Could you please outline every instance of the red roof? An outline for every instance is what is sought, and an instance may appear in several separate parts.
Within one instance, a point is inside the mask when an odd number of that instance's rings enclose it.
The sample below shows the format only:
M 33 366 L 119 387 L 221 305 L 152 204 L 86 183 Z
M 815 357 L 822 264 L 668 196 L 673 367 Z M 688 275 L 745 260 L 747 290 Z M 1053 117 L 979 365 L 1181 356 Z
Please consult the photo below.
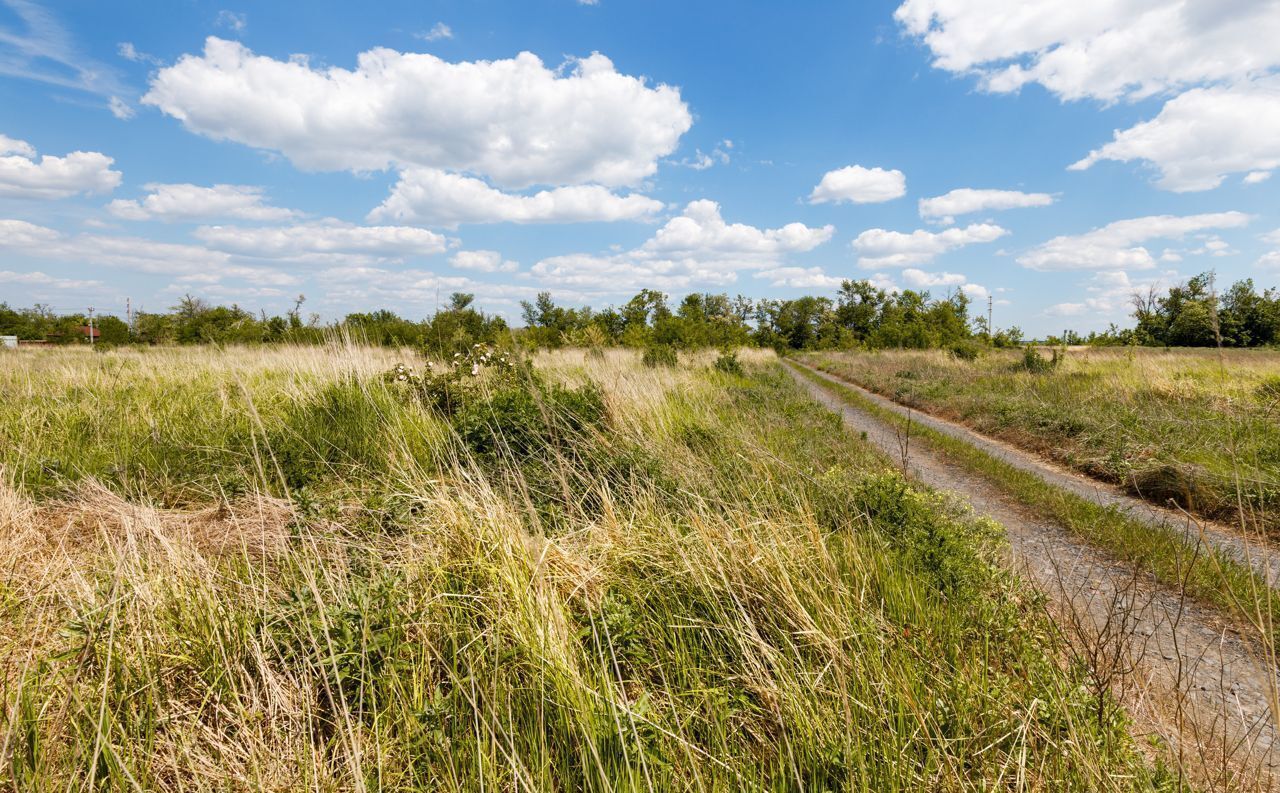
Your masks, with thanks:
M 91 336 L 95 339 L 100 337 L 100 328 L 96 327 L 91 328 L 87 325 L 82 325 L 79 330 L 83 335 L 87 337 Z

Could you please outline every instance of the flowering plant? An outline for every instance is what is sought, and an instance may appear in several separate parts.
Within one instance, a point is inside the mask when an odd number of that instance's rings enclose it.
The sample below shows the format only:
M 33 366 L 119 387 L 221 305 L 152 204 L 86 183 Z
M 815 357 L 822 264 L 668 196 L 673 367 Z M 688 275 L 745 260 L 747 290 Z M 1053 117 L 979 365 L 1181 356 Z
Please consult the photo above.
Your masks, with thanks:
M 486 344 L 476 344 L 464 353 L 455 353 L 451 359 L 440 365 L 428 360 L 422 372 L 404 364 L 398 364 L 384 376 L 387 381 L 405 388 L 417 398 L 448 415 L 454 413 L 467 398 L 468 393 L 482 387 L 488 389 L 510 383 L 523 367 L 506 352 L 501 352 Z

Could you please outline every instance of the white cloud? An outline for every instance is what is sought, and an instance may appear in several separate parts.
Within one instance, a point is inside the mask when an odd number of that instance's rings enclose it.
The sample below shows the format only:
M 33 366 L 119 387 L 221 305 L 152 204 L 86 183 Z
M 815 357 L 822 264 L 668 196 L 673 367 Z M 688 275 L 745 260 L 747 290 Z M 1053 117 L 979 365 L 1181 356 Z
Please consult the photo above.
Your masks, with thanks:
M 1256 262 L 1256 266 L 1267 268 L 1280 268 L 1280 248 L 1263 254 Z M 1271 232 L 1261 235 L 1261 239 L 1265 242 L 1273 245 L 1280 246 L 1280 228 Z
M 990 189 L 959 188 L 940 196 L 920 199 L 917 210 L 922 218 L 940 219 L 949 224 L 954 221 L 954 216 L 983 211 L 992 211 L 1016 208 L 1048 206 L 1054 202 L 1054 196 L 1044 193 L 1026 193 L 1018 191 Z
M 715 145 L 710 154 L 704 152 L 699 148 L 695 150 L 694 158 L 687 158 L 677 161 L 669 161 L 676 165 L 690 168 L 699 171 L 708 169 L 717 164 L 726 165 L 730 163 L 731 159 L 730 153 L 734 145 L 732 140 L 726 139 Z
M 269 227 L 202 226 L 193 235 L 213 249 L 251 258 L 285 260 L 298 263 L 334 261 L 400 261 L 410 257 L 432 256 L 447 251 L 448 241 L 441 235 L 425 229 L 405 226 L 359 226 L 331 219 L 294 225 Z
M 904 282 L 914 289 L 925 289 L 935 287 L 954 287 L 964 285 L 967 281 L 967 277 L 960 273 L 942 272 L 932 273 L 913 268 L 905 268 L 901 274 Z
M 755 277 L 768 280 L 770 286 L 777 287 L 808 288 L 822 288 L 826 289 L 838 287 L 844 279 L 827 275 L 820 266 L 808 267 L 787 266 L 767 269 L 756 273 Z
M 450 257 L 449 262 L 454 268 L 484 272 L 513 272 L 519 269 L 518 262 L 503 259 L 499 252 L 486 250 L 472 250 L 468 251 L 458 251 Z
M 296 284 L 297 277 L 277 269 L 239 263 L 228 253 L 194 245 L 160 242 L 138 237 L 91 234 L 68 235 L 54 229 L 16 220 L 0 220 L 0 251 L 31 257 L 71 263 L 88 268 L 101 266 L 132 270 L 146 273 L 181 276 L 194 282 L 211 283 L 227 278 L 239 278 L 253 284 L 275 286 Z
M 110 96 L 108 103 L 108 107 L 110 111 L 117 119 L 124 120 L 129 120 L 135 115 L 135 111 L 132 106 L 123 100 L 116 96 Z
M 219 184 L 207 187 L 190 184 L 150 184 L 143 186 L 150 193 L 140 200 L 115 199 L 106 207 L 114 216 L 129 220 L 158 220 L 182 222 L 223 218 L 257 221 L 285 220 L 298 215 L 296 211 L 265 205 L 262 187 Z
M 857 164 L 827 172 L 809 196 L 809 204 L 832 203 L 875 203 L 890 201 L 906 194 L 905 174 L 897 170 L 887 170 L 877 167 L 868 169 Z
M 868 268 L 887 267 L 898 267 L 929 262 L 942 253 L 971 244 L 990 242 L 1009 233 L 1006 229 L 994 224 L 972 224 L 963 228 L 952 228 L 939 232 L 920 230 L 907 233 L 876 228 L 864 231 L 853 241 L 852 246 L 858 255 L 861 266 Z
M 428 32 L 416 34 L 416 37 L 428 41 L 434 41 L 454 38 L 454 34 L 450 26 L 442 22 L 437 22 Z
M 1161 2 L 1157 0 L 1083 0 L 1068 4 L 1055 0 L 906 0 L 894 14 L 907 33 L 921 38 L 934 56 L 933 66 L 958 74 L 976 74 L 985 90 L 996 92 L 1014 91 L 1036 81 L 1065 100 L 1092 98 L 1106 101 L 1129 100 L 1203 84 L 1241 80 L 1280 66 L 1280 13 L 1274 0 L 1219 2 L 1208 0 Z
M 30 159 L 36 157 L 36 150 L 29 143 L 0 134 L 0 155 L 12 154 L 16 154 Z
M 450 63 L 427 53 L 402 53 L 381 47 L 360 54 L 356 69 L 314 68 L 302 59 L 284 61 L 254 54 L 240 43 L 209 37 L 203 55 L 187 55 L 155 74 L 143 101 L 178 119 L 192 132 L 280 152 L 304 169 L 366 171 L 415 166 L 474 173 L 504 188 L 522 189 L 533 185 L 597 183 L 612 186 L 635 184 L 656 172 L 657 160 L 671 153 L 693 121 L 678 89 L 618 73 L 609 59 L 597 53 L 552 70 L 527 51 L 507 60 Z
M 1073 170 L 1084 170 L 1103 160 L 1147 162 L 1159 172 L 1158 186 L 1178 193 L 1216 188 L 1230 173 L 1265 172 L 1280 166 L 1280 76 L 1245 85 L 1193 89 L 1167 102 L 1156 118 L 1116 132 L 1113 140 L 1069 167 Z M 1252 177 L 1245 180 L 1253 183 L 1266 177 Z M 1280 47 L 1272 47 L 1279 54 Z
M 1148 240 L 1177 239 L 1189 234 L 1210 229 L 1237 228 L 1245 225 L 1252 219 L 1248 214 L 1231 211 L 1187 216 L 1149 216 L 1117 221 L 1084 234 L 1058 236 L 1018 257 L 1017 262 L 1028 269 L 1049 271 L 1056 270 L 1093 269 L 1125 270 L 1154 268 L 1157 264 L 1150 252 L 1139 244 Z
M 1127 272 L 1120 270 L 1105 270 L 1092 273 L 1089 279 L 1080 284 L 1085 292 L 1083 300 L 1063 302 L 1051 305 L 1045 309 L 1046 315 L 1065 318 L 1085 317 L 1095 321 L 1087 324 L 1100 326 L 1102 322 L 1123 322 L 1130 313 L 1132 295 L 1151 287 L 1160 288 L 1168 285 L 1171 280 L 1176 280 L 1176 273 L 1168 272 L 1149 278 L 1134 281 Z
M 0 75 L 13 76 L 104 96 L 128 95 L 129 91 L 120 79 L 116 70 L 83 54 L 56 16 L 30 0 L 3 0 L 16 25 L 0 24 Z
M 369 214 L 369 220 L 381 221 L 416 222 L 453 228 L 462 223 L 514 222 L 519 223 L 563 223 L 647 219 L 663 209 L 663 203 L 639 194 L 619 195 L 599 185 L 575 185 L 540 191 L 530 196 L 505 193 L 491 187 L 480 179 L 428 168 L 414 168 L 404 172 L 386 200 Z
M 17 284 L 25 286 L 46 287 L 56 289 L 84 289 L 102 287 L 101 282 L 94 280 L 80 280 L 55 277 L 39 271 L 25 272 L 18 272 L 6 270 L 0 270 L 0 284 Z
M 231 12 L 233 11 L 225 10 L 220 10 L 215 20 L 215 25 L 227 28 L 238 33 L 243 31 L 247 25 L 247 15 L 243 13 Z
M 1253 171 L 1242 177 L 1242 182 L 1249 185 L 1258 184 L 1264 182 L 1270 178 L 1272 174 L 1271 171 Z
M 94 234 L 66 235 L 54 229 L 18 220 L 0 220 L 0 250 L 42 258 L 92 265 L 119 267 L 154 273 L 188 273 L 212 270 L 230 263 L 226 255 L 195 246 L 159 242 L 133 237 L 120 237 Z
M 0 158 L 0 196 L 40 199 L 58 199 L 80 194 L 110 193 L 122 180 L 122 173 L 109 169 L 114 160 L 101 153 L 78 151 L 72 152 L 63 157 L 44 155 L 37 162 L 35 149 L 25 142 L 0 135 Z
M 765 271 L 782 267 L 788 254 L 808 251 L 828 241 L 836 230 L 830 225 L 818 228 L 792 223 L 776 229 L 762 229 L 744 224 L 724 222 L 717 203 L 707 200 L 690 202 L 681 216 L 671 219 L 640 247 L 611 255 L 573 254 L 542 259 L 531 268 L 531 274 L 547 283 L 611 293 L 630 291 L 643 287 L 675 290 L 698 286 L 721 286 L 735 282 L 741 270 Z

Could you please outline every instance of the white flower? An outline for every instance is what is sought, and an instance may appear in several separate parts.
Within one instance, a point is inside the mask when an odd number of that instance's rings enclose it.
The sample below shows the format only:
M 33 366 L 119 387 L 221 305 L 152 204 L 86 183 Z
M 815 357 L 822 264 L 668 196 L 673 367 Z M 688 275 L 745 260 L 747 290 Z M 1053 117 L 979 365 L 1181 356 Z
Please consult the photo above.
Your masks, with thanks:
M 479 372 L 479 368 L 480 368 L 478 364 L 473 364 L 471 370 L 471 376 L 477 376 Z

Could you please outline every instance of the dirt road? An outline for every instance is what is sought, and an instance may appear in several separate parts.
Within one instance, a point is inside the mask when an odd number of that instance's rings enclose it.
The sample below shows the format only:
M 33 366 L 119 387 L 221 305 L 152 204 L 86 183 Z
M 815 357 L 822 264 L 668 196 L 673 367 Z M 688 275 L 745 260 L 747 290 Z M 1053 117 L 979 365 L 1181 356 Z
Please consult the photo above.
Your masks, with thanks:
M 1155 733 L 1174 748 L 1174 754 L 1198 784 L 1218 790 L 1280 790 L 1280 732 L 1273 709 L 1277 680 L 1276 668 L 1256 640 L 1238 635 L 1215 610 L 1200 606 L 1122 566 L 1057 525 L 1029 512 L 986 478 L 973 475 L 917 441 L 909 450 L 908 472 L 921 483 L 965 498 L 976 513 L 1001 523 L 1008 535 L 1012 563 L 1054 602 L 1057 617 L 1074 655 L 1107 681 L 1131 713 L 1139 730 Z M 814 398 L 842 416 L 843 421 L 895 460 L 902 454 L 896 428 L 858 408 L 792 369 L 791 373 Z M 1057 485 L 1097 500 L 1117 496 L 1088 488 L 1092 483 L 1065 472 L 1044 471 L 1036 460 L 1003 444 L 974 444 Z M 973 443 L 973 433 L 961 427 L 913 412 L 913 419 Z M 858 388 L 872 400 L 906 414 L 906 408 Z M 1129 498 L 1136 504 L 1117 504 L 1128 509 L 1152 509 L 1148 504 Z M 852 388 L 858 387 L 818 371 L 819 376 Z M 1274 556 L 1267 556 L 1266 567 L 1275 566 Z

